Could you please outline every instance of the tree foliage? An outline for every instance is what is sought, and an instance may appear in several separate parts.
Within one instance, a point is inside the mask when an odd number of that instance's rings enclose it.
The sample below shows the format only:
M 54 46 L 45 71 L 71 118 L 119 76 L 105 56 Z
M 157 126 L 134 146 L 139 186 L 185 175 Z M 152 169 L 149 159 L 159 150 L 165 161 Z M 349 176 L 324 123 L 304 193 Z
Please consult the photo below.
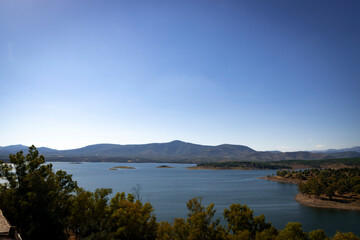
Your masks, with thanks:
M 155 215 L 153 213 L 153 208 L 149 202 L 144 204 L 139 200 L 135 200 L 134 194 L 128 194 L 126 198 L 125 193 L 117 193 L 114 198 L 111 199 L 110 206 L 110 231 L 114 232 L 114 237 L 117 239 L 131 240 L 132 239 L 146 240 L 155 239 L 156 237 L 157 224 Z
M 70 227 L 75 234 L 77 239 L 79 235 L 84 239 L 113 239 L 113 234 L 109 230 L 108 222 L 107 219 L 109 218 L 110 214 L 108 203 L 108 195 L 113 191 L 110 189 L 96 189 L 95 192 L 87 191 L 81 188 L 78 188 L 75 195 L 72 200 L 72 205 L 70 219 Z
M 207 239 L 222 239 L 216 235 L 221 235 L 220 231 L 226 231 L 219 226 L 220 219 L 213 220 L 215 212 L 214 208 L 214 204 L 211 204 L 206 207 L 202 205 L 202 198 L 200 197 L 190 199 L 187 204 L 187 209 L 189 210 L 187 219 L 185 220 L 180 218 L 176 219 L 172 225 L 166 222 L 161 222 L 158 229 L 158 239 L 175 239 L 173 240 L 187 239 L 191 240 L 202 239 L 206 240 Z
M 314 169 L 295 171 L 291 171 L 283 170 L 277 172 L 277 175 L 286 178 L 301 180 L 303 181 L 298 184 L 300 192 L 304 194 L 311 195 L 318 197 L 322 195 L 329 197 L 331 200 L 334 196 L 355 195 L 360 194 L 360 168 L 355 167 L 353 168 L 329 169 Z
M 297 240 L 306 240 L 308 239 L 308 235 L 302 229 L 302 225 L 301 223 L 293 222 L 289 222 L 283 230 L 281 231 L 280 232 L 276 238 L 276 240 L 290 240 L 288 239 Z
M 337 232 L 334 236 L 333 240 L 360 240 L 360 237 L 357 236 L 353 233 L 352 232 L 346 233 Z
M 316 230 L 309 232 L 309 236 L 310 240 L 324 240 L 328 239 L 324 231 L 325 230 L 319 229 L 317 230 Z
M 1 163 L 0 168 L 0 177 L 6 178 L 6 183 L 0 186 L 0 207 L 11 223 L 18 227 L 24 239 L 45 239 L 45 236 L 51 236 L 51 239 L 66 239 L 64 230 L 68 223 L 68 217 L 70 214 L 72 193 L 76 187 L 76 182 L 72 181 L 71 175 L 61 170 L 54 173 L 51 164 L 44 165 L 45 161 L 43 156 L 39 154 L 35 147 L 31 145 L 29 152 L 25 157 L 22 151 L 14 155 L 10 155 L 10 164 Z
M 256 217 L 253 216 L 253 211 L 246 205 L 236 204 L 232 204 L 229 209 L 224 209 L 224 217 L 228 223 L 228 230 L 233 232 L 235 234 L 239 234 L 244 232 L 248 232 L 252 239 L 258 234 L 268 229 L 272 228 L 271 223 L 265 223 L 265 216 L 261 215 Z

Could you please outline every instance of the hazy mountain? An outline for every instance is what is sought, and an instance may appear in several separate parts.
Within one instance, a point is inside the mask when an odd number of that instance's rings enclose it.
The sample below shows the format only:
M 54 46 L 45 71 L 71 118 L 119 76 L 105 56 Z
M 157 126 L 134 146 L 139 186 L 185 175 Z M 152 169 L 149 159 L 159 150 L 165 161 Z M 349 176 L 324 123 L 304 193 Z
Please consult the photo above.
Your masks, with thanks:
M 28 146 L 23 145 L 19 144 L 17 145 L 11 145 L 3 147 L 0 147 L 0 151 L 14 152 L 15 150 L 15 152 L 23 150 L 22 151 L 29 149 L 28 148 Z
M 356 146 L 351 148 L 337 149 L 333 149 L 321 150 L 317 150 L 311 152 L 320 153 L 330 153 L 347 152 L 356 152 L 360 153 L 360 146 Z
M 343 152 L 336 152 L 326 153 L 326 154 L 331 156 L 335 158 L 349 158 L 360 157 L 360 152 L 354 151 L 347 151 Z
M 65 161 L 125 161 L 129 160 L 146 161 L 166 161 L 189 162 L 212 161 L 227 161 L 231 160 L 248 161 L 262 161 L 285 160 L 309 160 L 337 158 L 360 157 L 360 152 L 354 151 L 311 152 L 307 151 L 290 152 L 268 151 L 256 151 L 246 146 L 240 145 L 236 145 L 224 144 L 216 146 L 208 146 L 184 142 L 176 140 L 168 143 L 158 143 L 129 145 L 107 144 L 100 144 L 90 145 L 82 148 L 67 150 L 58 150 L 42 147 L 38 149 L 40 153 L 44 155 L 47 159 L 56 161 L 60 160 Z M 27 153 L 27 147 L 22 145 L 11 145 L 13 146 L 0 147 L 0 154 L 2 159 L 7 158 L 10 153 L 15 153 L 21 150 Z
M 7 156 L 7 158 L 9 154 L 15 153 L 21 151 L 26 152 L 28 151 L 28 147 L 23 145 L 17 144 L 19 145 L 11 145 L 3 147 L 0 147 L 0 155 L 3 156 Z
M 17 145 L 11 145 L 3 147 L 0 147 L 0 155 L 6 155 L 13 154 L 17 152 L 22 151 L 25 153 L 27 153 L 29 147 L 24 145 L 19 144 Z M 38 150 L 41 154 L 52 153 L 59 152 L 59 151 L 54 149 L 43 147 L 39 147 Z

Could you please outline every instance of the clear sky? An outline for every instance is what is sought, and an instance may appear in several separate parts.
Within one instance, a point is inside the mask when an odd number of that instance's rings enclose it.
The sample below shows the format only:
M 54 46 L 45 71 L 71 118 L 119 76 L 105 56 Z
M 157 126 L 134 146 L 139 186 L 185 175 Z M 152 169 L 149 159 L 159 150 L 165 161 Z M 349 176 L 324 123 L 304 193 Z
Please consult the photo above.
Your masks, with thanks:
M 337 1 L 327 0 L 250 0 L 232 1 L 166 0 L 162 1 L 110 0 L 105 1 L 81 0 L 0 0 L 0 146 L 18 144 L 44 146 L 60 149 L 75 148 L 98 143 L 134 144 L 171 141 L 176 139 L 200 144 L 215 145 L 226 143 L 246 145 L 257 150 L 274 150 L 291 151 L 349 147 L 360 145 L 360 0 Z

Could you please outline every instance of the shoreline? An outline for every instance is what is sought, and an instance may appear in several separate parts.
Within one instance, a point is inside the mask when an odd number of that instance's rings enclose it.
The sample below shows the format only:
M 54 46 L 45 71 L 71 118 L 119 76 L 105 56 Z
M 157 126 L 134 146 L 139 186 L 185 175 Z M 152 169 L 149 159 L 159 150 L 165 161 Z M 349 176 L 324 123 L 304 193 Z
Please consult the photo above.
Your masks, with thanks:
M 341 197 L 334 197 L 332 201 L 328 198 L 324 197 L 319 198 L 315 198 L 315 196 L 302 194 L 303 193 L 297 193 L 295 196 L 295 200 L 301 204 L 305 206 L 318 208 L 333 209 L 360 211 L 360 195 L 351 198 Z M 259 178 L 267 180 L 281 183 L 296 184 L 303 182 L 302 180 L 289 179 L 277 176 L 270 176 L 266 177 L 261 177 Z
M 258 170 L 260 169 L 250 168 L 252 169 L 248 168 L 236 167 L 231 168 L 217 167 L 209 167 L 199 166 L 196 166 L 192 167 L 186 167 L 186 169 L 193 170 Z
M 348 200 L 339 197 L 335 198 L 333 198 L 337 200 L 333 200 L 322 198 L 316 198 L 313 196 L 309 196 L 299 193 L 295 195 L 295 200 L 301 204 L 306 206 L 318 208 L 335 209 L 347 210 L 360 211 L 360 197 L 356 197 L 355 199 Z
M 155 167 L 157 168 L 174 168 L 174 167 L 166 165 L 162 165 L 160 166 Z
M 125 166 L 118 166 L 114 167 L 108 169 L 110 170 L 114 170 L 123 169 L 137 169 L 135 167 Z
M 260 177 L 258 178 L 263 179 L 276 182 L 285 183 L 294 184 L 298 184 L 304 181 L 296 179 L 290 179 L 277 176 L 267 176 L 265 177 Z

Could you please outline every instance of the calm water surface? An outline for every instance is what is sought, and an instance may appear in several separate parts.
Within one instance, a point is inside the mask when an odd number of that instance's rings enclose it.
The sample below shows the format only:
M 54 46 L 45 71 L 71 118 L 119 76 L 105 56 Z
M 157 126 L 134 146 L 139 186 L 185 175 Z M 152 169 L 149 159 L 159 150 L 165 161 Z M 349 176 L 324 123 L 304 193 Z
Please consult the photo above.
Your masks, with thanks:
M 300 205 L 294 199 L 298 189 L 296 185 L 273 182 L 257 178 L 276 172 L 271 170 L 249 170 L 245 171 L 235 170 L 189 170 L 184 167 L 194 166 L 190 164 L 166 164 L 175 168 L 156 168 L 160 163 L 90 163 L 74 164 L 62 162 L 53 163 L 55 171 L 61 169 L 73 175 L 73 179 L 77 181 L 79 186 L 92 191 L 98 188 L 112 188 L 114 193 L 119 192 L 131 192 L 133 187 L 140 183 L 143 201 L 150 201 L 154 208 L 158 220 L 172 221 L 176 217 L 186 217 L 187 212 L 186 204 L 189 199 L 198 196 L 202 196 L 204 205 L 214 202 L 217 210 L 217 217 L 221 217 L 224 208 L 228 208 L 233 203 L 247 204 L 257 215 L 264 214 L 267 220 L 272 222 L 279 229 L 284 228 L 287 222 L 301 222 L 305 231 L 309 231 L 320 228 L 325 230 L 327 234 L 332 236 L 337 230 L 345 232 L 351 231 L 360 236 L 360 212 L 352 211 L 313 208 Z M 131 169 L 108 170 L 116 166 L 131 166 L 137 169 Z

